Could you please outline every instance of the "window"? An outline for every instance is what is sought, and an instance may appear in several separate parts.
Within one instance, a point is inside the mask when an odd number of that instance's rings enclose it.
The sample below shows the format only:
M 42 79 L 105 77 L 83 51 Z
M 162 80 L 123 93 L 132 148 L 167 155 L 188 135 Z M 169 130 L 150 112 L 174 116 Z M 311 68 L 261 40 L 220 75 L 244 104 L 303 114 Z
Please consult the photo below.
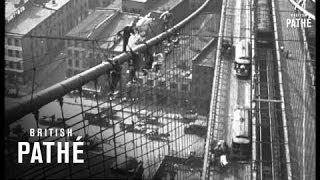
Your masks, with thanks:
M 12 45 L 12 40 L 13 39 L 9 38 L 7 40 L 8 45 Z
M 88 63 L 83 62 L 82 64 L 82 68 L 87 68 Z
M 100 53 L 97 53 L 96 58 L 97 59 L 101 59 L 101 57 Z
M 19 39 L 16 39 L 14 40 L 15 46 L 21 46 L 20 41 Z
M 9 49 L 8 51 L 8 55 L 9 57 L 13 57 L 13 50 Z
M 20 70 L 21 70 L 21 64 L 22 63 L 18 62 L 16 64 L 17 69 Z
M 72 67 L 72 63 L 73 65 L 72 60 L 72 59 L 68 59 L 68 66 Z
M 14 67 L 14 62 L 10 61 L 9 64 L 9 68 L 13 69 Z
M 75 57 L 78 58 L 79 56 L 79 51 L 75 50 L 74 53 Z
M 92 58 L 93 56 L 93 54 L 91 53 L 89 53 L 89 58 Z
M 67 69 L 67 76 L 68 78 L 72 76 L 73 72 L 72 73 L 72 69 Z
M 72 41 L 71 40 L 67 40 L 67 45 L 68 47 L 72 46 Z
M 78 41 L 74 41 L 74 47 L 78 47 L 78 43 L 79 45 Z
M 75 67 L 79 67 L 79 60 L 76 60 L 75 63 Z
M 15 49 L 15 53 L 17 58 L 21 58 L 21 54 L 20 51 L 16 50 Z
M 72 56 L 72 50 L 69 49 L 68 52 L 68 56 Z
M 7 59 L 5 62 L 5 66 L 8 67 L 9 65 L 9 61 Z
M 84 50 L 82 53 L 82 58 L 86 58 L 86 52 Z

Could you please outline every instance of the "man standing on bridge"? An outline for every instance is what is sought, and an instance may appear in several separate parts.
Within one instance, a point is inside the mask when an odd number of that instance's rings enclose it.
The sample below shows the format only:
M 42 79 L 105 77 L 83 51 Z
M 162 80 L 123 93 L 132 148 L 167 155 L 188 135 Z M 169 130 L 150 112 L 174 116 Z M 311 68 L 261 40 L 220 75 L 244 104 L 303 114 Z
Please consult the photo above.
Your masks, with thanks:
M 118 32 L 117 35 L 120 36 L 121 36 L 121 32 L 122 32 L 123 46 L 123 52 L 126 52 L 126 47 L 128 43 L 129 39 L 131 35 L 131 34 L 135 34 L 134 29 L 134 23 L 132 23 L 132 24 L 125 27 L 124 28 L 124 29 Z
M 169 11 L 165 11 L 165 12 L 161 14 L 159 18 L 163 21 L 163 28 L 164 30 L 162 31 L 166 31 L 169 27 L 170 23 L 170 21 L 173 15 Z

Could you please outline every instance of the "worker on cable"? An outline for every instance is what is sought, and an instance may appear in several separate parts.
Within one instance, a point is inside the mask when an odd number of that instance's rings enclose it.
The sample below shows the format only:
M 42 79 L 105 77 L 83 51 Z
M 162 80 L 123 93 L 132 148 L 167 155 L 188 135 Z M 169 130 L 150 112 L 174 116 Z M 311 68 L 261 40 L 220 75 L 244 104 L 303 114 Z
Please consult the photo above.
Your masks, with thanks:
M 131 34 L 135 34 L 134 27 L 134 23 L 132 23 L 132 24 L 125 27 L 123 27 L 125 28 L 117 33 L 118 36 L 122 36 L 123 41 L 123 52 L 126 52 L 126 47 L 128 43 L 129 39 L 131 35 Z M 121 34 L 122 31 L 122 35 Z
M 150 69 L 152 69 L 153 64 L 154 60 L 154 58 L 151 48 L 147 48 L 146 53 L 145 51 L 144 62 L 144 68 L 142 70 L 144 73 L 144 75 L 148 75 L 147 74 Z
M 155 60 L 152 65 L 152 69 L 157 73 L 159 74 L 161 68 L 164 62 L 164 58 L 165 60 L 163 53 L 160 52 L 160 53 L 155 54 L 155 52 L 153 56 Z
M 138 54 L 132 51 L 133 50 L 129 47 L 131 55 L 132 55 L 132 57 L 129 61 L 129 82 L 135 83 L 137 79 L 136 77 L 136 73 L 139 69 L 140 65 L 140 58 Z
M 110 72 L 110 84 L 109 82 L 110 86 L 110 90 L 109 95 L 111 97 L 115 94 L 117 94 L 117 92 L 115 92 L 117 85 L 119 82 L 121 78 L 121 66 L 118 61 L 114 61 L 114 62 L 108 59 L 107 60 L 113 67 L 113 68 Z
M 169 27 L 170 23 L 170 21 L 173 15 L 169 11 L 165 11 L 165 12 L 161 14 L 159 18 L 162 20 L 163 24 L 163 28 L 164 30 L 162 31 L 166 31 Z
M 174 34 L 171 38 L 172 44 L 173 42 L 174 47 L 178 47 L 178 46 L 180 42 L 179 35 L 180 35 L 178 32 Z

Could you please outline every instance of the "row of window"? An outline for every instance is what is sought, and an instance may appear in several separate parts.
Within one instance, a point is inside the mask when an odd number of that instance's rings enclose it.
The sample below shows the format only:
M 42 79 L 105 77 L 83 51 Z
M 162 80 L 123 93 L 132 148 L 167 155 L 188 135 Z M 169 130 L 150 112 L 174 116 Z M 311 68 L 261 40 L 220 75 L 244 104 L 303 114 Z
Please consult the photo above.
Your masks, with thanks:
M 18 50 L 16 50 L 8 49 L 6 55 L 10 57 L 13 57 L 22 58 L 22 52 Z
M 93 58 L 93 53 L 91 52 L 87 53 L 86 51 L 81 51 L 68 49 L 67 53 L 69 57 L 74 56 L 75 58 Z M 104 57 L 103 53 L 99 53 L 97 52 L 95 53 L 96 59 L 100 59 Z M 88 54 L 88 57 L 87 56 Z
M 79 68 L 80 66 L 80 61 L 79 60 L 75 60 L 75 67 Z M 68 59 L 68 66 L 71 67 L 73 66 L 73 62 L 72 59 Z
M 18 62 L 10 61 L 6 60 L 5 62 L 6 62 L 5 66 L 8 68 L 13 69 L 22 70 L 22 62 Z
M 178 88 L 178 84 L 175 82 L 171 82 L 169 87 L 171 88 L 169 89 L 176 89 Z M 181 90 L 184 91 L 188 91 L 188 84 L 181 84 Z M 158 81 L 158 86 L 160 87 L 164 87 L 166 86 L 166 82 L 164 81 L 160 81 L 159 83 Z M 154 80 L 149 80 L 151 79 L 147 80 L 146 84 L 150 86 L 153 86 L 154 84 Z
M 143 9 L 142 11 L 142 9 L 128 8 L 124 6 L 122 7 L 124 8 L 122 8 L 124 12 L 129 12 L 138 14 L 142 14 Z
M 12 45 L 17 46 L 21 46 L 21 39 L 12 38 L 8 37 L 6 43 L 7 45 L 14 46 Z
M 93 47 L 91 42 L 78 41 L 70 40 L 66 40 L 66 47 L 80 47 L 90 49 Z
M 77 70 L 67 69 L 66 75 L 68 79 L 69 78 L 82 72 L 81 70 Z
M 77 59 L 76 59 L 73 61 L 72 59 L 68 59 L 68 67 L 73 67 L 73 66 L 77 68 L 80 68 L 80 61 Z M 92 67 L 97 64 L 94 63 L 96 62 L 91 61 L 82 61 L 82 68 L 85 68 L 83 69 Z

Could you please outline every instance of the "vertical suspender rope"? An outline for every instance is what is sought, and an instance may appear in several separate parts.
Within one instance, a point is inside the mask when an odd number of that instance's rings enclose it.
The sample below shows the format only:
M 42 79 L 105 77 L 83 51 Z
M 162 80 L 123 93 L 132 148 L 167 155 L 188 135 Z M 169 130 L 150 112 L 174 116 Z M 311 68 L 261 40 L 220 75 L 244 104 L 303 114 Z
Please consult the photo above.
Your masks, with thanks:
M 67 129 L 64 115 L 63 106 L 63 97 L 60 97 L 58 100 L 60 107 L 62 117 L 63 125 L 64 130 L 65 130 Z M 71 165 L 72 164 L 68 163 L 69 171 L 69 177 L 72 178 L 72 170 Z M 68 137 L 69 136 L 65 135 L 65 141 L 68 142 Z M 52 118 L 52 124 L 54 120 Z
M 85 118 L 83 105 L 82 88 L 79 88 L 78 92 L 79 90 L 79 92 L 81 107 L 82 121 L 83 125 L 84 135 L 83 140 L 85 144 L 86 142 L 85 143 L 86 139 L 84 139 L 89 132 L 86 131 Z M 90 160 L 89 156 L 88 151 L 85 151 L 87 156 L 87 160 L 88 160 L 86 164 L 87 164 L 87 168 L 89 172 L 89 178 L 91 175 L 90 164 Z M 88 125 L 89 127 L 89 122 Z

